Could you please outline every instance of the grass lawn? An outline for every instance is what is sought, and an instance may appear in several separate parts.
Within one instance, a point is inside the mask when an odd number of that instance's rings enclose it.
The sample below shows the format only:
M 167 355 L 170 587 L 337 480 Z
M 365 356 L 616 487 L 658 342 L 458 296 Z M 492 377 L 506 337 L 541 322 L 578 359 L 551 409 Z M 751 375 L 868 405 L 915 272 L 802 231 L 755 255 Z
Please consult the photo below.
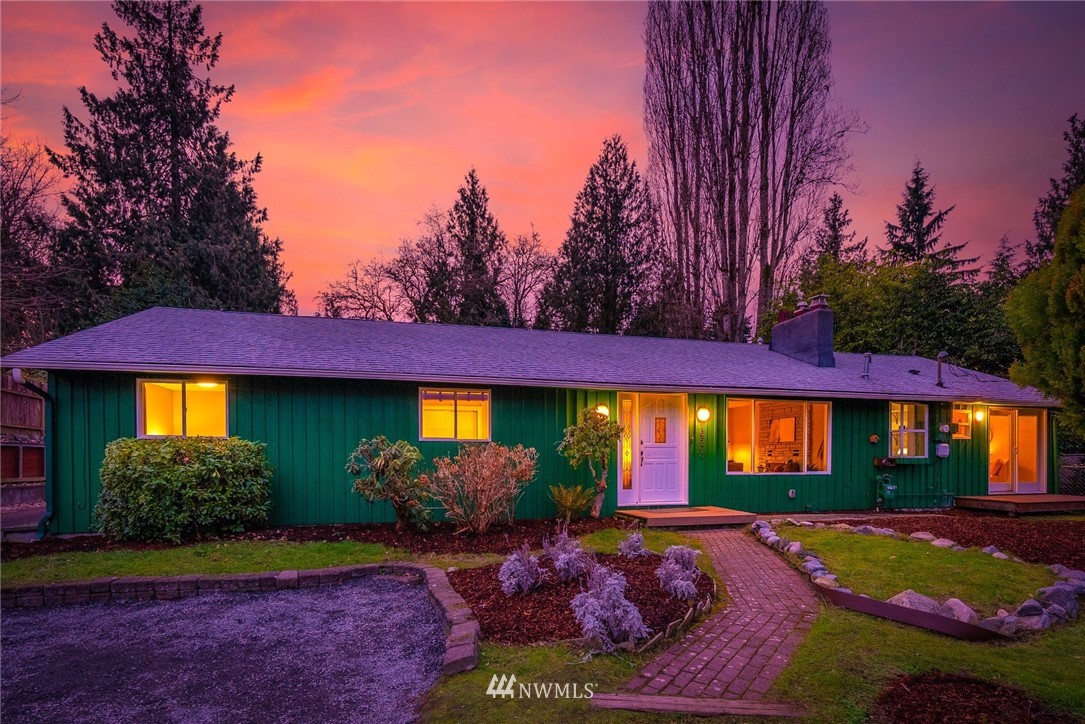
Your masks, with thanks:
M 769 692 L 771 696 L 793 701 L 807 708 L 820 721 L 861 722 L 886 682 L 895 675 L 920 673 L 931 670 L 963 674 L 1017 687 L 1053 708 L 1064 709 L 1085 717 L 1085 621 L 1056 627 L 1026 641 L 1004 644 L 964 642 L 916 628 L 833 607 L 824 607 L 817 621 L 791 662 Z
M 958 551 L 936 548 L 924 542 L 902 541 L 880 536 L 855 534 L 831 530 L 784 526 L 779 529 L 780 533 L 814 551 L 839 578 L 840 583 L 858 593 L 884 600 L 907 588 L 942 601 L 955 596 L 973 607 L 981 617 L 993 616 L 999 607 L 1012 610 L 1041 587 L 1051 585 L 1056 577 L 1043 566 L 996 559 L 977 550 Z
M 378 544 L 353 542 L 299 543 L 242 541 L 222 543 L 205 543 L 155 550 L 126 550 L 68 553 L 31 557 L 4 562 L 2 569 L 3 584 L 89 579 L 112 576 L 152 576 L 257 572 L 272 570 L 311 569 L 347 565 L 412 560 L 446 568 L 450 566 L 471 567 L 503 560 L 502 556 L 490 554 L 463 555 L 414 555 Z

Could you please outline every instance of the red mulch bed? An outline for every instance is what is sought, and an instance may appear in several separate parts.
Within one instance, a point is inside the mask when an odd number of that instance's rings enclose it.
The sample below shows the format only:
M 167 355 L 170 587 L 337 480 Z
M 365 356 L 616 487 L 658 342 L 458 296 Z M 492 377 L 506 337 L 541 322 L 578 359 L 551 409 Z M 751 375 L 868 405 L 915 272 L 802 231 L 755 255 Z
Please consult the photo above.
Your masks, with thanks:
M 586 588 L 586 579 L 561 583 L 546 561 L 541 564 L 548 574 L 548 580 L 540 587 L 526 594 L 506 596 L 502 590 L 498 576 L 500 564 L 455 571 L 449 574 L 451 584 L 470 605 L 480 624 L 483 638 L 499 643 L 520 645 L 578 638 L 583 635 L 570 606 L 572 598 Z M 686 614 L 688 606 L 685 602 L 674 599 L 661 590 L 655 572 L 662 558 L 656 555 L 630 559 L 615 555 L 596 555 L 597 561 L 622 573 L 627 581 L 626 596 L 638 609 L 646 625 L 655 633 Z M 697 582 L 699 599 L 711 592 L 713 583 L 708 575 L 702 575 Z
M 966 547 L 983 547 L 994 545 L 1001 551 L 1031 563 L 1064 565 L 1074 569 L 1085 569 L 1085 520 L 1055 520 L 1040 518 L 1014 518 L 958 512 L 942 515 L 905 515 L 858 519 L 850 518 L 838 521 L 854 525 L 868 524 L 875 526 L 890 527 L 903 534 L 924 531 L 953 540 Z
M 522 520 L 508 526 L 497 526 L 483 535 L 455 534 L 452 524 L 437 523 L 425 534 L 409 528 L 397 531 L 394 524 L 352 524 L 276 527 L 255 530 L 240 534 L 217 537 L 214 541 L 235 541 L 244 540 L 302 542 L 328 542 L 351 541 L 382 544 L 416 553 L 454 554 L 459 553 L 488 553 L 507 554 L 527 543 L 533 548 L 539 546 L 545 536 L 554 534 L 558 525 L 552 520 Z M 0 545 L 0 560 L 10 560 L 32 556 L 68 552 L 126 550 L 156 550 L 175 547 L 169 544 L 113 541 L 98 534 L 68 538 L 51 537 L 30 543 L 4 542 Z M 571 536 L 582 536 L 604 528 L 631 527 L 635 523 L 611 519 L 586 519 L 572 522 L 568 529 Z
M 1057 724 L 1079 722 L 1075 717 L 1050 711 L 1018 690 L 987 681 L 938 672 L 929 672 L 921 674 L 896 677 L 881 693 L 873 709 L 872 718 L 874 722 L 921 724 L 949 724 L 987 722 L 993 724 L 1004 722 L 1041 722 L 1045 724 Z

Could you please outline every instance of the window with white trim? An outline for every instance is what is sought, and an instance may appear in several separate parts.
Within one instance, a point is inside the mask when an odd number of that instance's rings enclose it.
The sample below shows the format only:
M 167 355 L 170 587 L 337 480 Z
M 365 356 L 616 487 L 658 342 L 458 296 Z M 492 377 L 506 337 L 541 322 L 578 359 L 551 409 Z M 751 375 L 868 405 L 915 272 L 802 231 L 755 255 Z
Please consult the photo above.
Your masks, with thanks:
M 767 474 L 820 474 L 830 472 L 831 442 L 831 404 L 827 402 L 812 402 L 797 400 L 771 400 L 727 399 L 727 457 L 726 470 L 728 474 L 756 473 Z
M 972 437 L 972 424 L 973 414 L 972 405 L 964 403 L 954 403 L 952 411 L 952 438 L 957 439 L 970 440 Z
M 225 381 L 156 380 L 137 381 L 137 432 L 139 437 L 149 438 L 174 436 L 181 437 L 228 437 L 227 410 L 227 389 Z
M 924 404 L 890 402 L 890 456 L 897 458 L 928 458 L 928 406 Z
M 489 390 L 467 390 L 422 388 L 419 392 L 419 440 L 487 441 L 491 438 L 490 395 Z

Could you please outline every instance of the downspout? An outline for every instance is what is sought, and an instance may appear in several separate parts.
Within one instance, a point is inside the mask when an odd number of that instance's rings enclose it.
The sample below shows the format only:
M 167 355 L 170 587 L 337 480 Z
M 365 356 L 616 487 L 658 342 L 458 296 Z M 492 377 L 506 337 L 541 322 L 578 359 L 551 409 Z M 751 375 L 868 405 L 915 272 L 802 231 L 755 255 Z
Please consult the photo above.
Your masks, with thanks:
M 50 394 L 33 383 L 23 379 L 21 368 L 12 369 L 12 376 L 15 381 L 42 398 L 44 402 L 44 421 L 45 445 L 44 468 L 44 495 L 46 507 L 45 513 L 39 521 L 35 538 L 40 541 L 47 535 L 49 525 L 54 515 L 54 504 L 55 498 L 53 480 L 53 458 L 55 453 L 54 434 L 54 418 L 55 412 L 54 399 Z

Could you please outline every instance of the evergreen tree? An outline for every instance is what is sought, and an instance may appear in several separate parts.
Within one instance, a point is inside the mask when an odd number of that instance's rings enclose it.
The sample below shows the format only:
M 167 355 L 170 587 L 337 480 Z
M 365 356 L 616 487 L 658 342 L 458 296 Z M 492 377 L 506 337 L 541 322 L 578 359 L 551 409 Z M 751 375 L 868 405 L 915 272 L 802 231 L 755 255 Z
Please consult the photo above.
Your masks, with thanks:
M 1035 242 L 1026 242 L 1026 249 L 1028 260 L 1028 269 L 1033 270 L 1051 258 L 1057 226 L 1060 218 L 1073 193 L 1085 184 L 1085 121 L 1078 121 L 1077 113 L 1069 118 L 1070 129 L 1064 133 L 1063 137 L 1067 145 L 1067 159 L 1062 166 L 1064 176 L 1060 179 L 1050 178 L 1050 190 L 1046 195 L 1040 198 L 1033 217 L 1037 237 Z
M 837 193 L 833 193 L 822 214 L 822 224 L 815 232 L 812 254 L 816 258 L 827 255 L 838 261 L 864 257 L 866 252 L 867 238 L 852 244 L 857 234 L 853 231 L 849 231 L 852 221 L 849 211 L 843 206 L 843 198 Z
M 174 2 L 114 2 L 113 10 L 135 35 L 122 37 L 105 23 L 94 44 L 119 86 L 112 96 L 100 97 L 83 87 L 79 92 L 89 120 L 80 120 L 65 106 L 63 113 L 66 153 L 50 151 L 51 159 L 74 184 L 62 203 L 72 222 L 60 237 L 57 253 L 62 265 L 80 268 L 86 285 L 80 292 L 88 323 L 158 304 L 268 312 L 296 311 L 293 295 L 285 285 L 289 278 L 279 258 L 283 243 L 262 231 L 267 211 L 258 205 L 252 183 L 262 164 L 260 156 L 245 162 L 232 151 L 230 137 L 216 126 L 223 104 L 231 99 L 235 88 L 217 84 L 203 74 L 217 66 L 222 37 L 205 34 L 201 7 L 186 0 Z
M 656 219 L 648 190 L 621 137 L 616 135 L 605 141 L 601 156 L 590 169 L 584 186 L 576 198 L 569 231 L 559 250 L 554 276 L 544 289 L 541 326 L 552 326 L 563 330 L 618 334 L 625 332 L 644 305 L 647 295 L 658 280 L 654 278 L 660 258 Z
M 1085 437 L 1085 187 L 1081 187 L 1070 197 L 1057 228 L 1052 258 L 1024 279 L 1010 295 L 1006 303 L 1006 313 L 1022 348 L 1023 360 L 1011 367 L 1011 379 L 1020 384 L 1033 386 L 1062 402 L 1060 422 L 1079 437 Z
M 506 238 L 488 207 L 489 201 L 486 189 L 479 181 L 476 170 L 472 167 L 458 191 L 458 197 L 448 215 L 447 232 L 456 254 L 456 323 L 495 326 L 509 326 L 508 307 L 501 295 L 502 260 L 507 244 Z
M 886 222 L 886 237 L 889 244 L 887 256 L 892 260 L 908 263 L 930 260 L 937 266 L 954 270 L 975 262 L 977 258 L 959 259 L 958 255 L 967 243 L 956 245 L 942 244 L 941 231 L 947 217 L 954 210 L 955 206 L 939 211 L 934 210 L 935 188 L 929 184 L 928 174 L 917 160 L 904 192 L 902 203 L 897 206 L 897 223 Z

